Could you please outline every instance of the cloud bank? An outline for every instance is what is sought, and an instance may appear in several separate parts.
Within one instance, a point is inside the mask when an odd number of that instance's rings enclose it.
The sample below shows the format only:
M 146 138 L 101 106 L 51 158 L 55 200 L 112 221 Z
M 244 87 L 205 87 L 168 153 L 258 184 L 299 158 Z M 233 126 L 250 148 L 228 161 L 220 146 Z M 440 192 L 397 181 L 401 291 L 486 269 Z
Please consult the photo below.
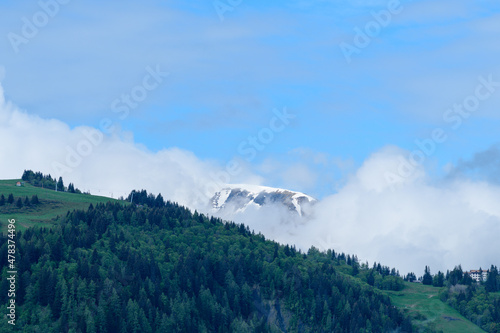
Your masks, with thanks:
M 397 171 L 400 158 L 408 153 L 392 147 L 388 147 L 368 158 L 357 172 L 339 192 L 321 201 L 316 208 L 314 217 L 309 223 L 298 230 L 298 243 L 306 243 L 310 240 L 322 247 L 357 254 L 359 258 L 370 262 L 379 261 L 386 265 L 396 267 L 402 272 L 414 271 L 418 274 L 422 273 L 425 265 L 430 265 L 433 271 L 451 269 L 454 265 L 462 264 L 465 269 L 484 268 L 500 263 L 500 244 L 497 239 L 500 234 L 500 208 L 497 203 L 500 199 L 500 187 L 486 182 L 474 181 L 463 179 L 437 183 L 429 179 L 424 170 L 419 170 L 413 177 L 404 179 L 396 185 L 387 182 L 385 173 Z
M 57 177 L 62 176 L 67 184 L 71 181 L 82 190 L 89 191 L 93 194 L 117 198 L 128 195 L 131 190 L 144 188 L 156 194 L 161 192 L 164 197 L 192 208 L 203 208 L 208 201 L 205 187 L 213 181 L 211 176 L 221 169 L 214 161 L 203 161 L 190 152 L 176 148 L 165 149 L 157 152 L 152 152 L 133 141 L 127 133 L 104 135 L 102 131 L 86 126 L 71 128 L 61 121 L 44 119 L 21 111 L 12 103 L 6 102 L 0 85 L 0 160 L 0 178 L 9 179 L 20 178 L 24 169 L 32 169 Z M 241 181 L 245 181 L 245 173 L 241 172 Z
M 421 165 L 409 177 L 388 181 L 387 173 L 398 174 L 401 161 L 410 153 L 396 147 L 386 147 L 370 156 L 356 172 L 348 178 L 344 186 L 336 193 L 325 198 L 315 205 L 306 220 L 294 218 L 278 208 L 249 211 L 244 214 L 237 214 L 232 217 L 269 237 L 282 243 L 293 243 L 306 252 L 311 245 L 323 250 L 330 249 L 357 255 L 359 259 L 372 265 L 375 261 L 399 269 L 403 275 L 411 271 L 422 275 L 425 266 L 429 265 L 434 273 L 451 269 L 460 263 L 464 269 L 488 268 L 492 264 L 500 264 L 500 244 L 498 240 L 500 233 L 500 186 L 486 181 L 447 177 L 443 180 L 432 180 Z M 468 165 L 473 163 L 480 168 L 477 155 Z M 485 163 L 490 164 L 491 159 L 485 159 Z M 462 161 L 457 168 L 466 163 Z M 491 149 L 483 154 L 492 153 Z

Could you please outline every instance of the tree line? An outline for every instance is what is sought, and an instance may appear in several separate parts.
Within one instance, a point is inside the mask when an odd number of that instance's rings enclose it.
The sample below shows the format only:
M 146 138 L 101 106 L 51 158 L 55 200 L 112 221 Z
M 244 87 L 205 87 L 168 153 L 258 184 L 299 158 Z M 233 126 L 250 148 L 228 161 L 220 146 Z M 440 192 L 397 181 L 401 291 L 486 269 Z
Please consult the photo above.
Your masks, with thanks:
M 0 195 L 0 207 L 10 205 L 14 205 L 14 203 L 17 208 L 21 208 L 24 206 L 30 207 L 31 206 L 35 206 L 40 204 L 40 202 L 37 195 L 33 195 L 30 200 L 27 195 L 24 199 L 24 200 L 20 197 L 19 196 L 16 200 L 13 194 L 9 194 L 7 198 L 5 198 L 4 194 Z
M 81 194 L 83 192 L 75 187 L 73 183 L 69 183 L 68 187 L 65 187 L 64 182 L 62 176 L 57 180 L 50 175 L 45 175 L 40 172 L 34 172 L 31 170 L 24 170 L 22 177 L 23 181 L 27 182 L 36 187 L 41 187 L 52 190 L 56 190 L 64 192 L 75 193 Z

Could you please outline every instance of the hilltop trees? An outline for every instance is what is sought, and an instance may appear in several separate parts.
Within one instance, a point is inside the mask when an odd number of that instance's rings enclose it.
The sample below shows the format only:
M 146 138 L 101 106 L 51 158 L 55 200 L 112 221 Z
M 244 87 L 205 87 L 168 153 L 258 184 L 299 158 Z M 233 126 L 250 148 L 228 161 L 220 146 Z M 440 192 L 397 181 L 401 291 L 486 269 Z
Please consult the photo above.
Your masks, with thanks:
M 62 177 L 59 177 L 59 179 L 57 183 L 57 189 L 60 191 L 65 191 L 64 183 Z
M 70 193 L 76 193 L 80 194 L 82 193 L 77 187 L 76 189 L 73 183 L 70 183 L 68 186 L 67 192 L 68 191 Z
M 54 190 L 63 191 L 67 191 L 71 193 L 83 193 L 79 189 L 75 188 L 73 183 L 69 184 L 68 188 L 65 188 L 63 178 L 61 177 L 57 180 L 50 175 L 45 175 L 40 172 L 34 172 L 31 170 L 25 170 L 22 176 L 22 180 L 31 184 L 34 186 Z
M 39 187 L 55 190 L 56 186 L 56 180 L 51 177 L 51 175 L 44 175 L 40 172 L 34 172 L 31 170 L 25 170 L 22 176 L 22 180 L 26 182 L 28 182 L 34 186 Z
M 444 286 L 445 276 L 440 270 L 433 278 L 433 280 L 432 285 L 436 287 L 442 287 Z
M 433 281 L 433 278 L 431 274 L 430 273 L 430 267 L 426 266 L 425 267 L 425 272 L 423 277 L 422 282 L 424 285 L 432 285 Z
M 499 274 L 498 269 L 496 266 L 492 265 L 489 271 L 489 273 L 487 279 L 485 283 L 485 288 L 487 292 L 496 292 L 500 291 L 500 278 Z
M 464 276 L 463 271 L 461 265 L 457 266 L 450 272 L 448 273 L 447 274 L 446 278 L 451 285 L 455 285 L 461 282 L 462 281 Z
M 416 277 L 415 273 L 411 272 L 407 274 L 404 278 L 405 281 L 412 282 L 417 281 L 417 277 Z
M 156 196 L 156 198 L 152 193 L 148 193 L 146 190 L 136 191 L 138 190 L 133 190 L 129 195 L 126 200 L 133 203 L 137 205 L 147 205 L 145 206 L 160 208 L 165 206 L 166 204 L 161 193 Z

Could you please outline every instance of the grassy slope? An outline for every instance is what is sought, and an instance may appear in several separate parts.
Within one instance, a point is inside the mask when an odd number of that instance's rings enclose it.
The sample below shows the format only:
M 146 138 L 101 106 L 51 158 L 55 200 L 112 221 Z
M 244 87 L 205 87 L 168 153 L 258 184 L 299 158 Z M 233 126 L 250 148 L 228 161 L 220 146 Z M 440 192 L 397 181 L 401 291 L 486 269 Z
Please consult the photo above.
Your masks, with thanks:
M 418 325 L 423 328 L 426 327 L 432 328 L 438 331 L 458 333 L 462 332 L 467 333 L 484 332 L 483 330 L 469 321 L 456 310 L 441 301 L 439 297 L 440 288 L 413 283 L 405 283 L 405 289 L 398 292 L 392 291 L 386 292 L 391 298 L 394 305 L 410 313 L 413 318 L 421 317 L 421 320 L 413 320 L 413 323 Z
M 89 195 L 58 192 L 33 186 L 27 183 L 22 187 L 14 186 L 18 180 L 0 180 L 0 195 L 3 194 L 6 199 L 11 192 L 14 196 L 16 201 L 19 196 L 24 200 L 27 195 L 31 200 L 31 196 L 36 194 L 42 204 L 36 206 L 17 208 L 15 204 L 11 205 L 0 206 L 0 227 L 2 232 L 6 232 L 7 219 L 15 219 L 17 230 L 23 230 L 28 227 L 37 226 L 50 226 L 58 215 L 65 215 L 68 210 L 79 209 L 87 209 L 90 204 L 104 203 L 110 201 L 114 201 L 114 199 L 103 197 Z

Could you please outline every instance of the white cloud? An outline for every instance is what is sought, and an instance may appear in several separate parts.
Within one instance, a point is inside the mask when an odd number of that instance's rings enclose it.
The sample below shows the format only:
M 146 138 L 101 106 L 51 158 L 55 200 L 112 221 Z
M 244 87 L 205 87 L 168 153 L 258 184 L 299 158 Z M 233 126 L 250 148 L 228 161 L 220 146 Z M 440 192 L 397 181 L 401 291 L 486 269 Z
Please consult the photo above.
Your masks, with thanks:
M 203 209 L 208 200 L 206 186 L 212 182 L 211 174 L 215 174 L 222 169 L 214 161 L 201 161 L 193 153 L 176 148 L 164 149 L 155 153 L 130 140 L 116 136 L 101 136 L 101 132 L 93 128 L 84 126 L 72 129 L 66 124 L 60 121 L 43 119 L 18 110 L 13 104 L 6 102 L 0 85 L 0 159 L 0 174 L 2 179 L 19 178 L 24 169 L 30 169 L 57 177 L 62 176 L 67 184 L 72 182 L 83 190 L 90 190 L 92 194 L 117 197 L 121 195 L 126 196 L 133 189 L 145 189 L 154 193 L 162 193 L 164 197 L 190 207 Z M 233 180 L 243 182 L 249 179 L 256 179 L 247 172 L 242 172 L 240 176 Z
M 432 183 L 422 166 L 417 168 L 410 177 L 401 177 L 396 184 L 387 181 L 386 172 L 397 174 L 402 161 L 409 153 L 392 145 L 372 154 L 355 173 L 350 176 L 336 194 L 328 196 L 314 206 L 308 218 L 300 220 L 277 208 L 258 209 L 227 217 L 248 225 L 253 229 L 278 242 L 295 244 L 305 252 L 312 245 L 323 250 L 330 249 L 357 255 L 361 261 L 378 262 L 399 269 L 402 274 L 412 271 L 421 275 L 425 266 L 429 264 L 433 272 L 449 270 L 460 263 L 466 269 L 485 268 L 499 263 L 500 244 L 497 239 L 500 234 L 500 209 L 497 204 L 500 199 L 500 186 L 486 182 L 456 179 Z
M 355 254 L 362 260 L 375 261 L 397 268 L 402 272 L 414 271 L 420 275 L 425 265 L 430 265 L 434 271 L 450 269 L 459 264 L 468 269 L 483 267 L 499 263 L 500 243 L 496 240 L 500 234 L 500 211 L 496 203 L 500 198 L 500 187 L 480 182 L 458 181 L 437 185 L 428 183 L 424 174 L 420 173 L 396 187 L 384 184 L 383 173 L 393 170 L 398 160 L 396 149 L 390 148 L 373 154 L 338 193 L 322 200 L 316 207 L 314 218 L 296 232 L 301 235 L 296 241 L 304 248 L 314 245 Z

